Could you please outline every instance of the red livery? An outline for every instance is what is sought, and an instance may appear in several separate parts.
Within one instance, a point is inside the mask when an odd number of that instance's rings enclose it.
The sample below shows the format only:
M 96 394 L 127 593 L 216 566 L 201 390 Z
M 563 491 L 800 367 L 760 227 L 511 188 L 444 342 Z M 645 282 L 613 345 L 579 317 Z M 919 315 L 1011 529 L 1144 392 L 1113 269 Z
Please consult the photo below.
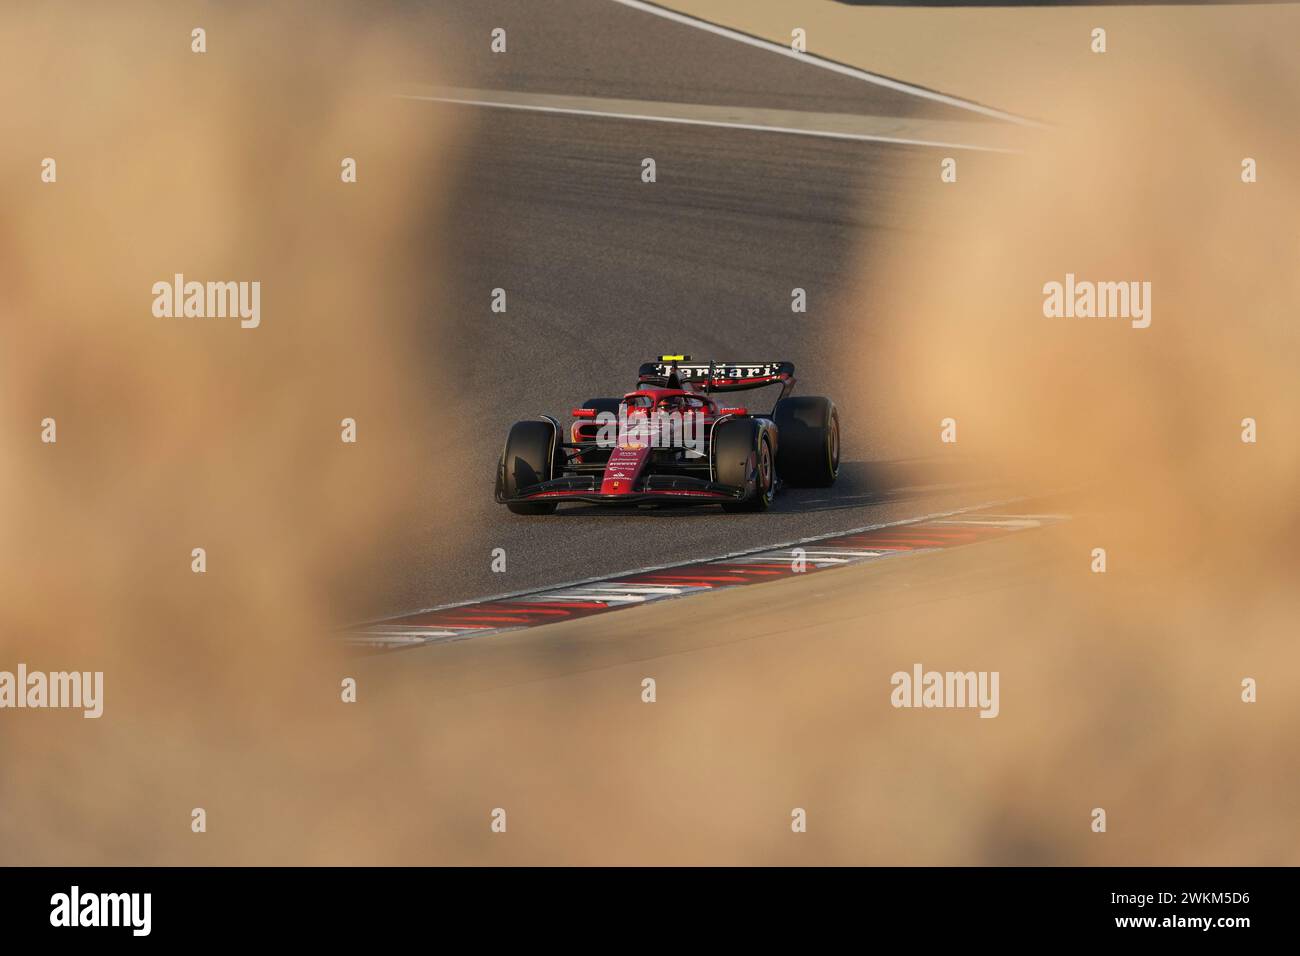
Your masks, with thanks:
M 677 355 L 641 365 L 637 389 L 617 398 L 592 398 L 572 411 L 573 420 L 567 429 L 549 415 L 514 423 L 508 434 L 497 471 L 495 498 L 518 514 L 550 514 L 564 501 L 619 504 L 665 503 L 719 504 L 727 511 L 765 511 L 779 486 L 830 486 L 836 479 L 839 463 L 839 421 L 834 403 L 823 397 L 790 397 L 795 383 L 792 362 L 690 364 L 690 356 Z M 720 404 L 714 395 L 778 385 L 781 392 L 770 415 L 752 414 L 747 408 Z

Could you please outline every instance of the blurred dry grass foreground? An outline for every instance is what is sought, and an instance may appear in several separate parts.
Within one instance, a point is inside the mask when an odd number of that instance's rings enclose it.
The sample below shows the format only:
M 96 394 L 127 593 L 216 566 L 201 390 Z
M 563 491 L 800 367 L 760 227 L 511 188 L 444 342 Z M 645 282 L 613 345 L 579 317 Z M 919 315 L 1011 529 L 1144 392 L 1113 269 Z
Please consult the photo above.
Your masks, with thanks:
M 1061 95 L 1060 126 L 1024 157 L 974 164 L 943 185 L 933 153 L 899 152 L 934 164 L 935 213 L 884 260 L 864 261 L 848 342 L 871 341 L 857 407 L 901 409 L 901 426 L 924 432 L 953 416 L 963 448 L 1002 464 L 1029 489 L 1090 478 L 1102 489 L 1099 507 L 1058 534 L 915 560 L 911 592 L 868 566 L 614 617 L 628 647 L 710 623 L 746 641 L 448 700 L 430 693 L 430 668 L 408 657 L 340 703 L 340 678 L 360 671 L 323 637 L 358 590 L 352 558 L 376 546 L 424 477 L 433 428 L 415 386 L 434 361 L 416 343 L 437 261 L 442 190 L 455 188 L 432 125 L 414 126 L 387 95 L 412 54 L 402 31 L 365 21 L 365 8 L 275 7 L 162 4 L 128 21 L 114 5 L 17 4 L 0 11 L 2 218 L 0 222 L 0 581 L 0 667 L 105 672 L 102 719 L 65 711 L 0 711 L 0 863 L 872 862 L 1297 863 L 1300 844 L 1300 655 L 1297 651 L 1297 383 L 1298 61 L 1287 34 L 1226 37 L 1211 79 L 1155 36 L 1112 71 L 1043 77 Z M 913 664 L 1002 672 L 1002 708 L 995 721 L 890 709 L 890 674 Z M 1043 285 L 1067 276 L 1152 282 L 1151 324 L 1043 316 Z M 261 283 L 260 324 L 152 315 L 152 287 L 173 277 Z M 1111 553 L 1104 588 L 1086 567 L 1099 542 Z M 1099 804 L 1113 809 L 1109 833 L 1090 834 L 1088 812 Z M 639 703 L 640 679 L 653 666 L 660 702 Z M 1259 678 L 1259 704 L 1237 701 L 1243 676 Z M 790 834 L 791 807 L 808 808 L 808 834 Z M 494 807 L 511 809 L 508 833 L 489 833 Z M 358 183 L 340 182 L 340 160 L 358 158 Z M 191 53 L 190 30 L 207 28 L 207 53 Z M 1258 420 L 1258 443 L 1240 441 L 1242 418 Z M 357 444 L 340 442 L 342 419 L 358 422 Z M 190 832 L 194 807 L 207 810 L 208 833 Z M 1245 156 L 1259 161 L 1256 184 L 1239 178 Z M 44 418 L 57 420 L 57 443 L 39 441 Z M 57 182 L 40 181 L 44 158 L 57 159 Z M 190 571 L 196 546 L 206 548 L 207 572 Z

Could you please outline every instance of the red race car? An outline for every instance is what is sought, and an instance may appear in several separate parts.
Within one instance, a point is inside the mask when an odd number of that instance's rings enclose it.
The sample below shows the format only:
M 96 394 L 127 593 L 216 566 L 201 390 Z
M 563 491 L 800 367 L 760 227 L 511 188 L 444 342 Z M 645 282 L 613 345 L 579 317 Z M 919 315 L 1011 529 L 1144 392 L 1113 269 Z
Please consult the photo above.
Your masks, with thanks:
M 630 505 L 652 503 L 720 504 L 726 511 L 761 511 L 768 508 L 779 485 L 826 487 L 833 484 L 838 473 L 840 450 L 838 414 L 830 398 L 789 396 L 795 384 L 792 362 L 690 364 L 690 356 L 674 355 L 641 365 L 636 389 L 618 398 L 595 398 L 572 410 L 573 422 L 567 429 L 549 415 L 514 423 L 509 432 L 497 470 L 495 498 L 517 514 L 552 514 L 563 501 Z M 770 414 L 754 414 L 744 407 L 720 405 L 714 395 L 780 385 L 780 394 Z

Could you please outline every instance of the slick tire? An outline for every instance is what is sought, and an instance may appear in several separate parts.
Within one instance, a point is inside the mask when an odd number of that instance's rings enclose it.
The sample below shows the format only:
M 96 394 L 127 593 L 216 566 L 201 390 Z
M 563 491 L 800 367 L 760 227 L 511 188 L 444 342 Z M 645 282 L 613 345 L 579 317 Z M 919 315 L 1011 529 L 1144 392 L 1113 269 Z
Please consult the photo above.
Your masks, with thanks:
M 560 467 L 560 448 L 554 426 L 547 420 L 529 420 L 515 423 L 508 434 L 498 469 L 498 485 L 504 497 L 512 497 L 556 476 Z M 507 502 L 507 508 L 514 513 L 524 515 L 542 515 L 553 514 L 557 508 L 556 502 Z
M 745 496 L 739 500 L 723 502 L 722 508 L 729 512 L 758 512 L 767 510 L 771 505 L 775 490 L 775 459 L 771 439 L 754 420 L 742 418 L 721 421 L 713 431 L 712 450 L 715 480 L 723 484 L 746 489 Z
M 808 396 L 788 398 L 778 401 L 772 416 L 776 424 L 778 449 L 776 470 L 782 482 L 792 487 L 829 487 L 836 481 L 840 460 L 840 431 L 837 410 L 829 398 Z
M 583 403 L 582 408 L 596 410 L 598 414 L 607 412 L 617 416 L 622 400 L 617 398 L 592 398 Z

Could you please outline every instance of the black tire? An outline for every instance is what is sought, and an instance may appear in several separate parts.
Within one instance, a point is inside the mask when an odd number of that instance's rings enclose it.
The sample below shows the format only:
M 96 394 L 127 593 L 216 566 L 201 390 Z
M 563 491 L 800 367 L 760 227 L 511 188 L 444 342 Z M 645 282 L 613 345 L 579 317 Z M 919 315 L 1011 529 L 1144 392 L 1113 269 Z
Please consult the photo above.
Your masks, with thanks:
M 617 416 L 622 400 L 617 398 L 595 398 L 585 401 L 581 407 L 585 409 L 592 409 L 596 410 L 598 414 L 607 412 Z
M 782 482 L 793 487 L 830 487 L 838 476 L 840 453 L 840 434 L 837 410 L 829 398 L 808 396 L 779 400 L 772 415 L 777 427 L 777 472 Z
M 503 497 L 512 497 L 556 476 L 561 468 L 560 449 L 552 423 L 541 419 L 516 422 L 510 429 L 498 470 L 498 486 Z M 557 507 L 556 502 L 508 502 L 507 506 L 512 513 L 528 515 L 540 515 L 553 514 Z
M 771 504 L 775 488 L 775 460 L 771 441 L 757 422 L 747 417 L 723 420 L 714 428 L 711 448 L 715 480 L 722 484 L 746 489 L 745 498 L 723 502 L 723 509 L 730 512 L 753 512 L 766 510 Z

